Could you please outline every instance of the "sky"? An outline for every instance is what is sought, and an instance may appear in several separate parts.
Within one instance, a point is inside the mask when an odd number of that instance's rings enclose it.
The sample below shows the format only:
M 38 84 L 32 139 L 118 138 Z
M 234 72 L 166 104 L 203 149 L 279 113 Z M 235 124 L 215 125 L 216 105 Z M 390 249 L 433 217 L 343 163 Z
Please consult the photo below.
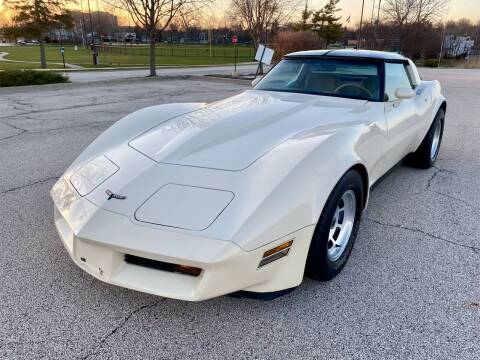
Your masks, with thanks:
M 480 21 L 480 0 L 451 0 L 448 11 L 448 20 L 457 20 L 461 18 L 467 18 L 475 22 Z M 359 22 L 360 18 L 362 4 L 362 0 L 340 0 L 339 6 L 343 10 L 339 13 L 342 15 L 342 20 L 346 20 L 350 15 L 351 17 L 350 25 Z M 368 21 L 370 21 L 372 12 L 372 8 L 374 1 L 375 1 L 375 9 L 378 5 L 379 0 L 365 0 L 364 17 Z M 315 9 L 320 8 L 326 3 L 326 0 L 309 0 L 309 6 Z
M 480 21 L 480 0 L 451 0 L 449 5 L 448 14 L 446 14 L 446 20 L 457 20 L 461 18 L 467 18 L 475 22 Z M 339 6 L 342 8 L 340 14 L 344 23 L 350 15 L 350 24 L 353 25 L 359 22 L 362 4 L 362 0 L 340 0 Z M 380 0 L 365 0 L 364 19 L 369 22 L 372 12 L 372 6 L 375 1 L 377 7 Z M 328 0 L 309 0 L 309 7 L 313 9 L 320 9 Z M 218 1 L 216 8 L 222 11 L 229 8 L 229 0 L 212 0 L 214 1 Z M 5 0 L 0 0 L 0 26 L 3 22 L 2 13 L 2 6 Z M 219 19 L 223 14 L 218 14 Z M 103 0 L 99 0 L 100 5 Z M 298 12 L 300 15 L 300 10 Z

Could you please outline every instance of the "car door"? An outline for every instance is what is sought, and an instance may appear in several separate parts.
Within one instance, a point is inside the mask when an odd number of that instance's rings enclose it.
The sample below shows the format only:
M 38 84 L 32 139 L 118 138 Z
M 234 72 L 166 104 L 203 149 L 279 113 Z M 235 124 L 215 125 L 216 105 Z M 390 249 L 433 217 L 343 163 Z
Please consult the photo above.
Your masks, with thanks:
M 393 166 L 412 150 L 412 145 L 415 141 L 417 132 L 421 129 L 421 123 L 418 114 L 418 96 L 416 93 L 412 98 L 406 99 L 398 99 L 394 92 L 399 88 L 414 88 L 407 72 L 406 63 L 400 62 L 385 62 L 385 97 L 384 108 L 389 140 L 388 152 L 386 156 L 386 163 L 388 168 Z

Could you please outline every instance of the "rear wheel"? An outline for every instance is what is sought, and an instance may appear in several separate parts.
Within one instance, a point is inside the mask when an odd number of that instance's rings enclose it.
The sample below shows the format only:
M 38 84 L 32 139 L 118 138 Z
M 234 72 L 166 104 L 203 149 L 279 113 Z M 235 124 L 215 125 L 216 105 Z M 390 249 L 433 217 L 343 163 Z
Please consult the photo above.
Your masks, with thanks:
M 406 158 L 408 164 L 420 168 L 427 169 L 434 165 L 437 158 L 440 147 L 443 134 L 444 123 L 445 117 L 445 113 L 443 109 L 440 109 L 437 114 L 430 128 L 418 149 Z
M 326 203 L 316 227 L 309 250 L 306 267 L 306 275 L 318 280 L 329 280 L 336 276 L 341 270 L 345 264 L 350 254 L 357 235 L 363 204 L 363 187 L 361 175 L 356 170 L 350 170 L 342 177 L 330 195 Z

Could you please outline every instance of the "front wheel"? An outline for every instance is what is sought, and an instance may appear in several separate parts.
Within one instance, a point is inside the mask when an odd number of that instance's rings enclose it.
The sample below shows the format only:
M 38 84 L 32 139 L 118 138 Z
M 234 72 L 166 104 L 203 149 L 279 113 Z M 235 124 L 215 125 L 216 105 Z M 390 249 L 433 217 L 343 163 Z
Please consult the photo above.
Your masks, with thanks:
M 438 156 L 442 138 L 445 118 L 445 113 L 443 109 L 440 109 L 437 114 L 430 128 L 418 149 L 407 157 L 407 163 L 415 167 L 427 169 L 433 166 Z
M 364 197 L 362 179 L 359 173 L 354 170 L 350 170 L 342 177 L 330 195 L 323 210 L 314 232 L 307 259 L 306 270 L 306 275 L 315 279 L 324 281 L 329 280 L 336 276 L 342 269 L 346 262 L 350 254 L 357 235 L 363 204 Z

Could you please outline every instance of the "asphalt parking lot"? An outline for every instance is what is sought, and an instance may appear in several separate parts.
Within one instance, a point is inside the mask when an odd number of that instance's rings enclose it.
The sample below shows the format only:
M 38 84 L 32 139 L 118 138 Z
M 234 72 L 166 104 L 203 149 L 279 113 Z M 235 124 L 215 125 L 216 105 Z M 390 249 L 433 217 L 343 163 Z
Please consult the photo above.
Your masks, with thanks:
M 269 302 L 227 296 L 198 303 L 190 303 L 156 297 L 102 283 L 82 271 L 70 260 L 55 230 L 49 192 L 55 181 L 88 143 L 120 117 L 139 108 L 159 103 L 213 100 L 235 94 L 248 87 L 248 83 L 198 78 L 149 80 L 145 79 L 98 83 L 0 89 L 0 358 L 109 359 L 244 359 L 282 359 L 305 358 L 348 359 L 480 359 L 480 353 L 480 96 L 480 70 L 421 70 L 425 78 L 440 78 L 449 101 L 445 134 L 436 167 L 426 171 L 399 165 L 373 190 L 354 250 L 344 271 L 331 282 L 319 283 L 307 279 L 293 293 Z

